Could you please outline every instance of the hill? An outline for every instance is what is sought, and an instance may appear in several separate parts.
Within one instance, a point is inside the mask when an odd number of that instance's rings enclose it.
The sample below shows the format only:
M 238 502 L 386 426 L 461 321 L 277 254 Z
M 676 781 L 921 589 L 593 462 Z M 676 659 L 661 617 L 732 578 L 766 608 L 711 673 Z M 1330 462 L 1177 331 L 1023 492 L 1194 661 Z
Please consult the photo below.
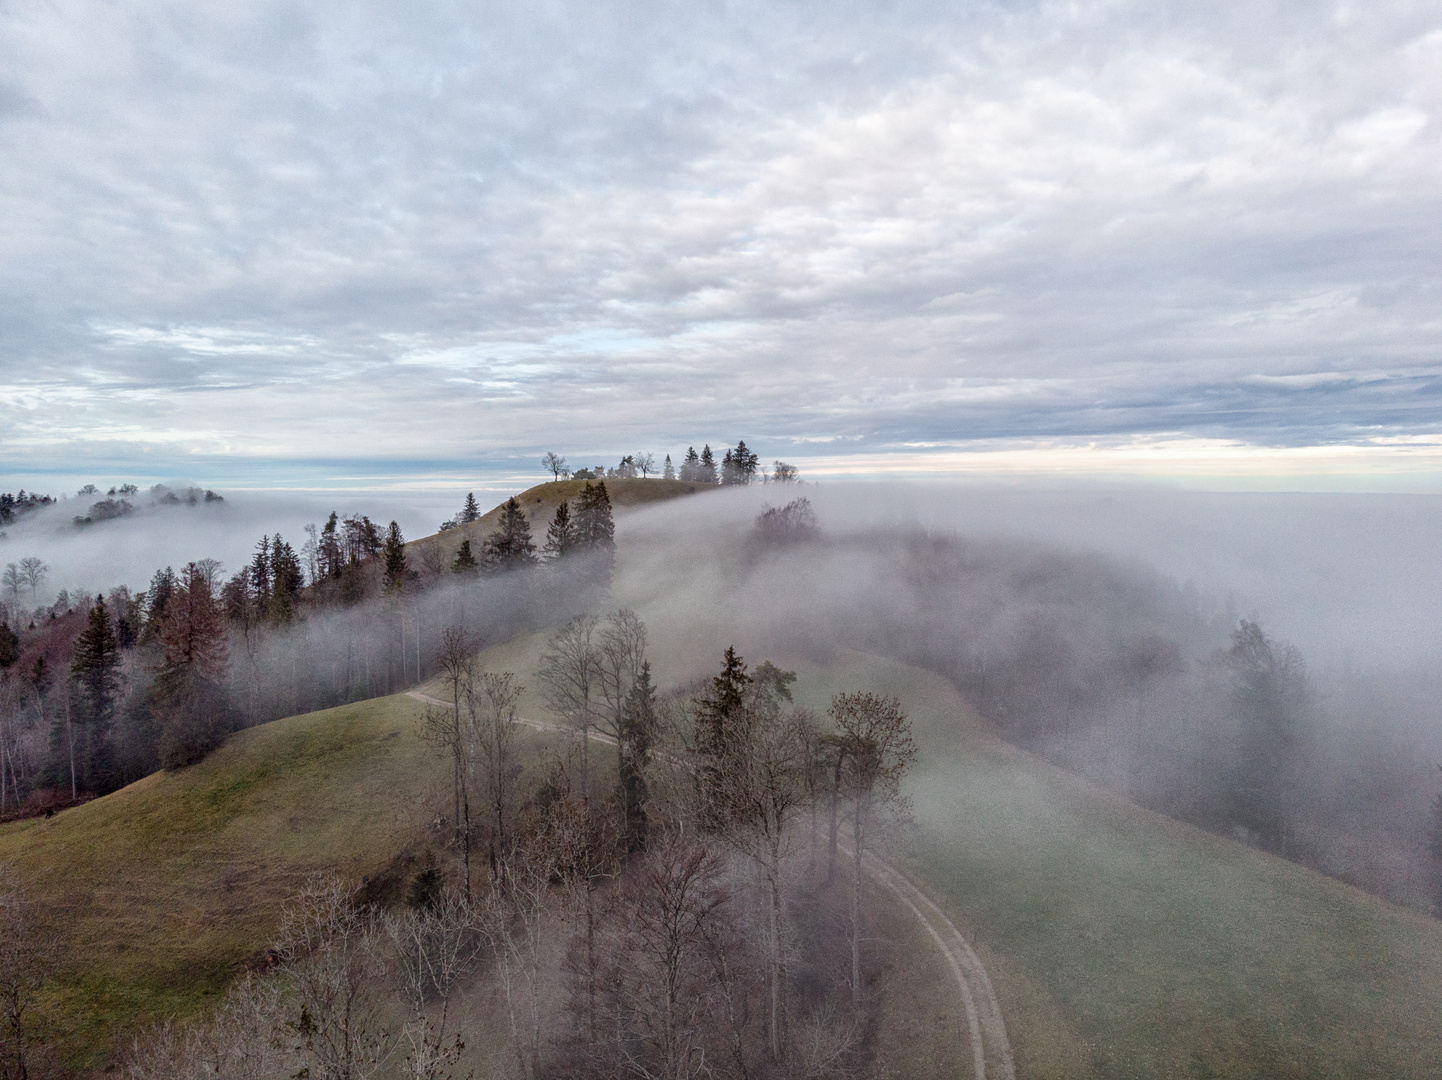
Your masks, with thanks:
M 407 545 L 407 554 L 421 565 L 438 569 L 449 566 L 463 541 L 469 540 L 478 557 L 483 540 L 497 528 L 504 503 L 492 509 L 474 522 L 410 541 Z M 612 479 L 604 481 L 614 511 L 622 511 L 688 495 L 716 489 L 710 485 L 654 478 Z M 561 502 L 574 500 L 591 480 L 561 480 L 536 485 L 515 496 L 525 513 L 538 548 L 544 543 L 546 530 Z

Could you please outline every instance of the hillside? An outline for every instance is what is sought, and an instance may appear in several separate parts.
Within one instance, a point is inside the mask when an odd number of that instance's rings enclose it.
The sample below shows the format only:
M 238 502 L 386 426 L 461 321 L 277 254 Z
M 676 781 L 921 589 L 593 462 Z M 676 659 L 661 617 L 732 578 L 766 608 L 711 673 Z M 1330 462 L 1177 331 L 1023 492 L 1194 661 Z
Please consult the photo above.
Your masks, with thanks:
M 943 679 L 875 656 L 838 651 L 823 657 L 772 656 L 798 673 L 797 702 L 820 711 L 837 690 L 865 687 L 899 695 L 915 724 L 922 759 L 911 788 L 916 826 L 884 841 L 976 944 L 1000 993 L 1022 1077 L 1432 1077 L 1442 1072 L 1442 926 L 1284 861 L 1136 808 L 1003 743 Z M 293 718 L 242 733 L 198 767 L 156 776 L 58 817 L 0 827 L 0 860 L 16 865 L 75 959 L 63 970 L 48 1006 L 73 1018 L 58 1034 L 71 1058 L 99 1064 L 140 1021 L 193 1012 L 261 954 L 274 931 L 278 904 L 304 875 L 322 867 L 369 879 L 372 896 L 394 895 L 437 839 L 428 832 L 444 785 L 443 769 L 415 735 L 420 703 L 400 695 Z M 892 1019 L 914 1039 L 942 1024 L 935 962 L 903 918 L 886 926 L 898 994 L 920 995 Z M 530 636 L 492 650 L 482 659 L 492 670 L 532 671 L 542 642 Z M 936 1024 L 916 1025 L 935 1008 Z M 528 695 L 522 714 L 540 709 Z M 547 736 L 527 735 L 538 750 Z
M 438 569 L 449 565 L 463 541 L 469 540 L 478 557 L 482 542 L 498 525 L 504 503 L 492 509 L 474 522 L 410 541 L 407 545 L 408 555 L 422 566 L 431 566 Z M 618 512 L 713 489 L 710 485 L 654 478 L 613 479 L 604 480 L 614 512 Z M 589 480 L 561 480 L 536 485 L 515 496 L 524 510 L 538 549 L 544 543 L 546 531 L 558 506 L 579 496 Z

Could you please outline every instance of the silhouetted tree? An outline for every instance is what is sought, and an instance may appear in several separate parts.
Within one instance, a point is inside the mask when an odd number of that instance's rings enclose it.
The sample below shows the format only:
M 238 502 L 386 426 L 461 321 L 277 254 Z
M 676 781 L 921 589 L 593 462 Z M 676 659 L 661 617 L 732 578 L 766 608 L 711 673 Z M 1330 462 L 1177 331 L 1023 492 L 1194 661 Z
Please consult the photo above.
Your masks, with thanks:
M 576 547 L 578 540 L 570 515 L 569 502 L 562 502 L 558 507 L 547 531 L 547 538 L 542 551 L 543 557 L 549 561 L 562 559 Z
M 553 480 L 557 481 L 567 472 L 566 465 L 566 459 L 548 450 L 541 462 L 542 468 L 553 473 Z
M 184 578 L 167 604 L 160 632 L 163 655 L 155 680 L 155 705 L 160 731 L 160 759 L 162 767 L 169 769 L 194 763 L 219 744 L 233 727 L 222 685 L 228 661 L 222 615 L 205 574 L 195 562 L 187 566 Z
M 459 524 L 468 524 L 477 520 L 482 516 L 473 492 L 468 492 L 462 508 L 456 519 Z
M 499 573 L 520 569 L 536 562 L 535 548 L 528 520 L 516 499 L 512 497 L 504 505 L 497 529 L 485 541 L 483 549 L 483 563 L 488 572 Z
M 77 638 L 72 654 L 71 672 L 78 684 L 79 728 L 81 733 L 79 758 L 82 782 L 85 789 L 96 794 L 104 794 L 118 786 L 116 763 L 111 738 L 117 704 L 122 688 L 119 649 L 103 597 L 97 596 L 88 616 L 86 628 Z
M 397 522 L 393 520 L 388 527 L 383 551 L 384 565 L 384 579 L 387 590 L 392 591 L 399 589 L 405 578 L 407 571 L 407 561 L 405 551 L 405 542 L 400 528 Z
M 719 481 L 716 462 L 711 449 L 707 443 L 703 448 L 699 460 L 697 472 L 695 479 L 702 483 L 715 484 Z
M 693 446 L 688 448 L 679 472 L 679 479 L 686 482 L 696 482 L 701 480 L 701 463 L 700 458 Z
M 462 541 L 453 562 L 452 568 L 454 573 L 465 576 L 473 576 L 480 567 L 471 550 L 470 539 Z
M 676 474 L 669 452 L 665 457 L 663 465 L 663 474 L 662 478 L 665 480 L 672 480 L 676 478 Z

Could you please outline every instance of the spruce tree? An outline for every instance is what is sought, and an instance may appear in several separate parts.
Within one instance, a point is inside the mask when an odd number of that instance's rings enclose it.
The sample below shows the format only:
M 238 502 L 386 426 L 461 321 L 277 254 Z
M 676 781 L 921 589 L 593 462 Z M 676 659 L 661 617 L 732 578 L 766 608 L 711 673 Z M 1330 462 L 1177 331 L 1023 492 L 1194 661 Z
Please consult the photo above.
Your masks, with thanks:
M 732 646 L 724 654 L 723 670 L 713 680 L 710 694 L 700 700 L 697 721 L 697 748 L 703 760 L 697 774 L 706 803 L 705 811 L 713 827 L 718 827 L 730 818 L 727 777 L 737 766 L 736 756 L 745 751 L 747 733 L 743 728 L 746 718 L 745 692 L 753 680 L 747 673 L 745 663 Z
M 716 484 L 719 480 L 716 463 L 711 448 L 706 443 L 700 456 L 696 479 L 700 482 L 710 484 Z
M 469 538 L 462 542 L 453 562 L 453 572 L 460 575 L 467 576 L 475 575 L 479 566 L 472 552 Z
M 204 573 L 192 562 L 167 607 L 160 635 L 164 653 L 155 679 L 155 711 L 160 733 L 160 761 L 163 768 L 171 769 L 197 762 L 231 731 L 230 712 L 222 686 L 227 664 L 226 645 L 222 613 Z
M 562 502 L 558 507 L 552 521 L 547 530 L 547 538 L 542 551 L 543 557 L 548 561 L 556 561 L 568 555 L 577 545 L 576 530 L 570 516 L 569 502 Z
M 7 668 L 18 660 L 20 653 L 20 645 L 19 638 L 7 623 L 0 622 L 0 669 Z
M 722 485 L 735 485 L 741 482 L 734 460 L 732 451 L 728 449 L 725 453 L 722 463 L 720 481 Z
M 252 596 L 259 611 L 267 611 L 270 605 L 272 581 L 270 538 L 264 535 L 258 545 L 249 568 Z
M 614 549 L 614 526 L 610 501 L 604 480 L 593 485 L 588 481 L 577 501 L 576 529 L 578 546 L 590 549 Z
M 750 450 L 742 439 L 729 454 L 736 477 L 736 483 L 743 484 L 751 484 L 759 467 L 759 456 Z
M 665 457 L 663 467 L 663 480 L 672 480 L 676 478 L 675 470 L 672 463 L 671 457 L 668 453 Z
M 76 762 L 80 786 L 96 794 L 104 794 L 115 788 L 115 762 L 111 737 L 121 686 L 119 647 L 103 597 L 97 596 L 95 604 L 91 607 L 85 630 L 77 638 L 73 651 L 71 671 L 78 684 L 77 710 L 80 730 L 74 739 Z
M 700 458 L 693 446 L 689 447 L 682 464 L 679 475 L 679 479 L 685 482 L 695 482 L 700 480 Z
M 141 639 L 148 642 L 159 636 L 163 623 L 165 611 L 178 586 L 177 578 L 172 568 L 168 566 L 163 570 L 158 570 L 154 575 L 146 594 L 146 605 L 145 626 Z
M 622 805 L 624 837 L 628 852 L 644 850 L 647 834 L 644 806 L 648 795 L 645 776 L 656 728 L 656 692 L 651 680 L 649 661 L 645 661 L 626 701 L 619 728 L 618 750 L 620 790 L 618 794 Z
M 407 561 L 405 551 L 405 542 L 400 528 L 397 522 L 393 520 L 388 527 L 383 550 L 385 588 L 389 591 L 395 591 L 401 587 L 407 572 Z
M 461 524 L 466 524 L 476 521 L 482 516 L 473 492 L 467 494 L 463 507 L 456 520 Z
M 504 506 L 498 528 L 486 539 L 483 549 L 483 561 L 488 572 L 499 573 L 516 569 L 536 563 L 535 548 L 528 520 L 513 496 Z

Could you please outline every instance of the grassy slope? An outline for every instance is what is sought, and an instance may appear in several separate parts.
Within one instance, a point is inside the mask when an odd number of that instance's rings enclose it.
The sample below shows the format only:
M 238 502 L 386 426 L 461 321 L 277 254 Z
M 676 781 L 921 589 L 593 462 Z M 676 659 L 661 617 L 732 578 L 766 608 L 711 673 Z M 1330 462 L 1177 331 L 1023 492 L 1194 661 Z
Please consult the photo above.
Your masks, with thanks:
M 826 689 L 852 682 L 899 693 L 916 726 L 923 764 L 911 788 L 918 830 L 903 846 L 905 862 L 979 946 L 998 983 L 1024 1077 L 1437 1077 L 1442 1065 L 1442 925 L 1308 870 L 1145 811 L 1047 765 L 995 737 L 950 685 L 929 673 L 855 656 L 827 670 L 801 671 L 810 705 L 819 705 Z
M 464 540 L 470 540 L 473 552 L 479 557 L 482 542 L 498 525 L 504 504 L 494 508 L 475 522 L 411 541 L 407 545 L 408 556 L 424 561 L 427 556 L 437 559 L 440 566 L 448 566 Z M 622 510 L 712 489 L 705 485 L 649 478 L 645 479 L 608 479 L 604 481 L 614 510 Z M 564 480 L 540 484 L 515 496 L 525 511 L 538 548 L 544 543 L 546 531 L 560 502 L 574 500 L 582 492 L 588 480 Z
M 856 653 L 821 660 L 775 658 L 799 670 L 798 700 L 821 710 L 832 691 L 862 686 L 899 694 L 914 719 L 924 764 L 913 785 L 917 829 L 908 841 L 890 844 L 977 942 L 997 981 L 1024 1077 L 1436 1076 L 1442 1072 L 1442 926 L 1289 864 L 1137 809 L 1001 742 L 943 679 Z M 14 861 L 87 966 L 66 976 L 57 1000 L 74 1018 L 63 1034 L 69 1051 L 96 1054 L 140 1020 L 196 1009 L 264 946 L 274 932 L 278 900 L 310 870 L 327 867 L 374 876 L 406 849 L 420 850 L 446 777 L 414 733 L 420 705 L 398 696 L 289 719 L 243 733 L 198 767 L 155 777 L 51 820 L 0 827 L 0 860 Z M 535 637 L 492 650 L 486 665 L 528 676 L 539 650 Z M 901 933 L 886 938 L 909 954 Z M 528 693 L 522 713 L 540 709 Z

